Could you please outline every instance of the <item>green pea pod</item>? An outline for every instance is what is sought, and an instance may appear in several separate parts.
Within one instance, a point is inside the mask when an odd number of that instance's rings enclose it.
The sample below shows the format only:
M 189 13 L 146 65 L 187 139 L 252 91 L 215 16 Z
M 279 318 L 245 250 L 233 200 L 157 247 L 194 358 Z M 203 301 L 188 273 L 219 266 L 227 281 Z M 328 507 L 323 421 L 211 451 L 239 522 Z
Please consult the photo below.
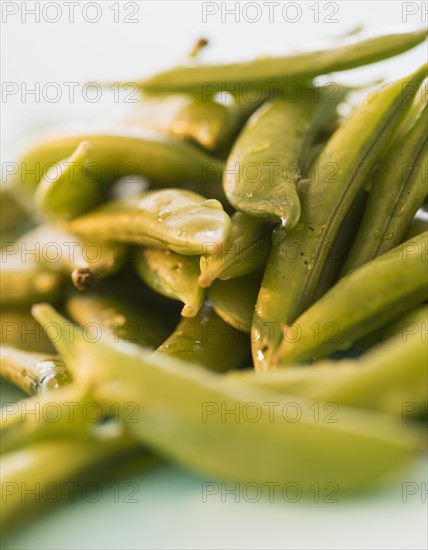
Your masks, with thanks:
M 201 184 L 221 181 L 222 163 L 191 144 L 139 128 L 133 128 L 123 125 L 114 125 L 107 128 L 84 130 L 71 132 L 66 129 L 62 132 L 54 133 L 31 144 L 20 160 L 19 169 L 13 177 L 13 183 L 26 185 L 32 187 L 40 182 L 48 168 L 68 157 L 83 142 L 89 142 L 93 148 L 89 154 L 90 162 L 84 173 L 89 180 L 94 179 L 104 196 L 113 182 L 124 176 L 131 175 L 139 175 L 149 178 L 157 186 L 174 186 L 191 183 Z M 82 188 L 82 199 L 84 202 L 84 194 Z M 91 191 L 91 200 L 94 198 Z
M 294 230 L 287 232 L 279 229 L 274 232 L 275 238 L 256 306 L 252 336 L 254 365 L 259 371 L 268 369 L 272 356 L 281 340 L 283 327 L 296 319 L 313 301 L 328 254 L 344 219 L 369 175 L 401 121 L 417 89 L 426 76 L 427 66 L 425 65 L 413 74 L 398 81 L 384 86 L 369 95 L 364 102 L 336 131 L 313 166 L 306 191 L 301 197 L 302 213 L 300 222 Z
M 2 346 L 0 352 L 0 375 L 30 395 L 58 389 L 58 388 L 71 382 L 71 378 L 64 364 L 58 356 L 47 356 L 44 354 L 19 350 L 15 348 L 7 346 Z
M 428 244 L 428 231 L 362 266 L 343 278 L 294 322 L 297 333 L 287 337 L 288 327 L 285 328 L 284 338 L 277 352 L 276 361 L 281 366 L 299 363 L 312 358 L 317 359 L 329 356 L 333 352 L 339 349 L 347 349 L 353 342 L 428 299 L 427 268 L 425 257 Z
M 422 314 L 412 315 L 397 335 L 369 351 L 357 359 L 349 359 L 338 361 L 324 361 L 317 363 L 311 368 L 296 366 L 274 372 L 264 373 L 245 372 L 229 375 L 252 384 L 282 393 L 296 395 L 320 403 L 329 403 L 323 407 L 325 417 L 343 405 L 387 412 L 401 417 L 403 422 L 419 419 L 426 415 L 427 387 L 427 363 L 426 344 L 423 337 L 428 318 L 426 307 Z
M 136 260 L 136 265 L 137 271 L 144 282 L 155 291 L 167 297 L 182 301 L 184 306 L 181 312 L 182 316 L 187 317 L 194 317 L 202 306 L 205 296 L 205 290 L 198 286 L 198 278 L 200 273 L 199 266 L 199 258 L 195 256 L 184 256 L 167 250 L 143 249 L 137 253 Z
M 155 348 L 168 336 L 168 330 L 150 308 L 145 308 L 114 295 L 103 292 L 93 292 L 82 295 L 73 295 L 66 301 L 66 310 L 73 320 L 85 329 L 92 330 L 97 336 L 101 331 L 106 331 L 111 334 L 116 342 L 123 341 L 132 342 L 150 348 Z
M 2 510 L 1 518 L 2 538 L 14 529 L 22 528 L 23 522 L 33 518 L 45 508 L 57 508 L 60 502 L 71 502 L 84 493 L 86 486 L 99 480 L 108 471 L 114 471 L 116 464 L 133 459 L 143 453 L 127 436 L 118 436 L 114 437 L 94 437 L 83 439 L 61 437 L 52 441 L 38 442 L 3 456 L 1 460 Z M 57 487 L 54 500 L 47 496 L 48 487 Z M 148 466 L 152 461 L 151 457 L 142 455 Z
M 214 310 L 224 321 L 238 330 L 244 332 L 250 332 L 256 302 L 261 282 L 261 272 L 255 272 L 245 276 L 224 281 L 219 280 L 215 281 L 208 291 L 208 297 Z
M 142 99 L 124 122 L 126 124 L 150 129 L 157 132 L 170 134 L 179 139 L 191 139 L 206 149 L 211 150 L 221 149 L 228 145 L 242 123 L 260 104 L 260 100 L 254 101 L 247 101 L 243 98 L 236 100 L 230 96 L 227 101 L 220 101 L 208 99 L 204 101 L 201 97 L 182 94 L 144 94 Z
M 297 422 L 286 422 L 283 414 L 290 402 L 288 397 L 207 371 L 199 366 L 185 363 L 164 354 L 144 355 L 132 344 L 115 345 L 110 339 L 102 339 L 95 343 L 86 342 L 76 329 L 73 343 L 66 337 L 54 343 L 66 361 L 76 380 L 91 379 L 94 384 L 93 398 L 102 404 L 117 403 L 120 418 L 130 412 L 123 410 L 130 400 L 139 404 L 136 423 L 126 423 L 126 429 L 132 436 L 166 456 L 203 474 L 237 482 L 265 483 L 273 479 L 278 483 L 298 482 L 303 492 L 309 492 L 312 483 L 335 483 L 341 495 L 353 491 L 361 491 L 372 486 L 407 463 L 425 446 L 423 432 L 388 415 L 342 407 L 336 424 L 320 422 L 314 417 L 310 401 L 292 397 L 293 404 L 302 413 Z M 67 321 L 50 306 L 41 304 L 33 308 L 33 314 L 44 327 L 53 322 L 63 326 Z M 256 419 L 248 409 L 250 405 L 255 408 Z
M 28 305 L 7 307 L 2 304 L 0 322 L 1 346 L 12 347 L 24 351 L 34 352 L 46 355 L 55 355 L 55 349 L 41 328 L 31 315 L 29 310 L 32 303 Z
M 428 154 L 428 101 L 414 123 L 403 137 L 395 141 L 385 159 L 380 166 L 371 189 L 361 224 L 342 271 L 342 275 L 350 272 L 367 262 L 393 248 L 400 243 L 415 214 L 422 204 L 427 194 Z
M 213 310 L 209 305 L 204 305 L 195 317 L 182 319 L 170 337 L 157 349 L 156 354 L 165 354 L 190 363 L 197 363 L 212 371 L 223 372 L 244 366 L 250 357 L 250 347 L 249 338 L 226 324 Z
M 86 290 L 96 281 L 114 273 L 123 265 L 127 251 L 125 246 L 121 246 L 117 243 L 110 243 L 91 240 L 87 241 L 83 240 L 55 225 L 49 224 L 43 224 L 22 235 L 18 241 L 5 243 L 2 252 L 2 257 L 5 257 L 7 262 L 20 260 L 24 263 L 28 260 L 33 261 L 53 271 L 58 271 L 70 276 L 73 283 L 78 290 Z
M 405 236 L 404 234 L 403 241 L 408 240 L 428 230 L 428 209 L 425 207 L 423 207 L 418 210 L 409 226 L 406 231 Z
M 414 47 L 425 40 L 427 33 L 426 28 L 415 32 L 390 34 L 360 39 L 354 37 L 338 42 L 338 48 L 298 53 L 282 57 L 263 56 L 251 61 L 217 65 L 207 65 L 199 64 L 174 68 L 150 77 L 139 84 L 142 89 L 150 91 L 197 91 L 207 94 L 225 90 L 235 91 L 238 85 L 257 84 L 264 90 L 271 92 L 284 82 L 309 81 L 317 76 L 335 71 L 345 70 L 371 63 L 397 55 Z
M 290 101 L 280 96 L 265 104 L 254 113 L 237 139 L 228 158 L 224 174 L 223 185 L 228 200 L 236 209 L 253 216 L 264 217 L 281 224 L 288 229 L 295 227 L 299 220 L 301 211 L 297 185 L 301 172 L 301 159 L 306 156 L 308 148 L 307 144 L 328 116 L 315 117 L 316 121 L 311 130 L 311 122 L 317 111 L 327 111 L 329 115 L 336 110 L 337 102 L 323 103 L 324 98 L 317 98 L 318 89 L 302 90 L 302 96 L 296 101 Z
M 31 215 L 19 201 L 9 186 L 5 185 L 0 185 L 0 232 L 3 240 L 5 235 L 22 230 L 20 229 L 31 223 Z
M 214 199 L 207 199 L 196 193 L 179 189 L 166 189 L 158 191 L 151 191 L 124 199 L 113 201 L 86 215 L 71 221 L 68 225 L 69 230 L 88 239 L 96 239 L 119 242 L 130 242 L 155 248 L 170 249 L 180 254 L 191 255 L 199 255 L 212 248 L 225 242 L 231 229 L 230 218 L 224 211 L 220 202 Z
M 232 225 L 230 234 L 224 245 L 216 252 L 202 255 L 200 261 L 200 268 L 199 285 L 204 288 L 210 286 L 216 278 L 225 279 L 240 277 L 256 270 L 265 265 L 269 254 L 270 226 L 266 221 L 237 212 L 231 217 Z

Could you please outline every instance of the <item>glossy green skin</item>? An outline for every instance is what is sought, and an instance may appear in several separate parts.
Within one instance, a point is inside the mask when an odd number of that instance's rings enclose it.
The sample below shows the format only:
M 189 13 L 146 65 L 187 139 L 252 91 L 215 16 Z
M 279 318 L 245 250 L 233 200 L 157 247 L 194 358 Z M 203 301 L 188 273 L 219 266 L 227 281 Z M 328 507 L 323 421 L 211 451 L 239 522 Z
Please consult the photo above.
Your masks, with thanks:
M 335 239 L 342 222 L 359 192 L 363 189 L 365 180 L 384 151 L 390 139 L 400 122 L 420 84 L 426 76 L 427 66 L 423 66 L 416 73 L 372 92 L 365 101 L 339 128 L 333 135 L 312 168 L 306 191 L 302 197 L 302 215 L 298 226 L 290 232 L 275 230 L 273 237 L 273 246 L 257 302 L 253 326 L 252 342 L 253 346 L 253 361 L 258 370 L 269 370 L 272 356 L 282 337 L 282 328 L 296 319 L 313 301 L 331 244 Z M 411 83 L 411 90 L 406 86 Z
M 423 207 L 418 210 L 410 225 L 409 225 L 403 238 L 403 241 L 407 240 L 418 235 L 423 232 L 428 230 L 428 210 Z
M 312 358 L 317 359 L 327 357 L 333 352 L 339 349 L 347 349 L 353 342 L 428 299 L 426 252 L 428 244 L 428 231 L 367 263 L 343 278 L 295 321 L 299 337 L 285 338 L 278 349 L 276 359 L 279 367 L 303 362 Z M 317 328 L 315 333 L 311 327 Z
M 168 70 L 153 76 L 141 82 L 140 86 L 145 90 L 154 91 L 200 91 L 205 90 L 207 84 L 221 84 L 221 89 L 235 91 L 237 84 L 256 83 L 266 90 L 271 91 L 275 83 L 279 84 L 289 81 L 309 81 L 318 75 L 326 74 L 331 72 L 349 69 L 388 58 L 406 51 L 424 41 L 428 31 L 424 30 L 408 33 L 392 34 L 360 40 L 353 37 L 335 49 L 306 52 L 282 57 L 270 57 L 264 56 L 251 61 L 221 65 L 203 65 L 183 66 Z
M 295 395 L 319 402 L 363 408 L 387 412 L 402 417 L 404 422 L 417 419 L 422 415 L 427 398 L 427 363 L 426 342 L 422 339 L 428 318 L 426 306 L 423 311 L 418 311 L 408 316 L 406 332 L 399 331 L 395 337 L 373 348 L 356 360 L 347 359 L 339 361 L 323 361 L 315 364 L 311 367 L 294 366 L 274 372 L 264 373 L 245 372 L 230 376 L 258 386 L 283 393 Z M 405 419 L 406 405 L 409 405 L 409 418 Z M 325 406 L 324 411 L 332 411 L 331 407 Z
M 217 279 L 225 280 L 242 276 L 257 270 L 265 265 L 269 254 L 271 226 L 264 220 L 237 212 L 231 217 L 232 225 L 230 234 L 224 246 L 219 251 L 212 254 L 202 254 L 200 261 L 200 267 L 199 286 L 208 287 Z
M 231 221 L 219 202 L 213 199 L 207 199 L 196 193 L 180 189 L 166 189 L 158 191 L 150 191 L 127 198 L 113 201 L 86 215 L 71 221 L 67 226 L 70 231 L 86 238 L 139 244 L 154 248 L 169 249 L 183 255 L 199 255 L 206 252 L 208 245 L 219 245 L 225 242 L 231 230 Z
M 98 188 L 105 197 L 110 186 L 122 176 L 131 175 L 140 175 L 148 178 L 158 186 L 178 186 L 190 183 L 199 183 L 202 188 L 205 183 L 221 181 L 222 163 L 190 144 L 140 128 L 134 128 L 124 125 L 117 125 L 104 129 L 52 135 L 36 142 L 26 151 L 19 162 L 25 169 L 13 177 L 14 183 L 32 187 L 39 182 L 51 163 L 57 163 L 69 157 L 82 142 L 89 142 L 92 147 L 89 160 L 94 164 L 92 171 L 88 172 L 88 178 L 96 179 Z M 36 169 L 36 177 L 28 173 Z
M 250 345 L 249 338 L 226 324 L 213 310 L 210 306 L 205 305 L 195 317 L 181 320 L 175 330 L 163 344 L 157 349 L 156 354 L 162 353 L 187 362 L 201 365 L 210 370 L 218 372 L 223 372 L 239 368 L 247 364 L 250 354 Z
M 258 271 L 245 276 L 225 281 L 218 280 L 208 289 L 208 297 L 216 313 L 220 317 L 227 323 L 240 331 L 250 333 L 254 310 L 260 286 L 262 274 Z
M 120 414 L 126 415 L 125 404 L 131 401 L 138 403 L 138 422 L 126 424 L 126 428 L 132 436 L 166 456 L 202 474 L 239 482 L 265 483 L 273 479 L 281 485 L 290 482 L 299 483 L 303 492 L 308 492 L 313 483 L 337 483 L 341 494 L 352 491 L 362 491 L 402 466 L 423 448 L 423 436 L 420 431 L 383 414 L 342 407 L 338 423 L 315 422 L 309 401 L 292 397 L 303 414 L 298 422 L 286 422 L 281 412 L 291 401 L 285 396 L 216 374 L 165 355 L 143 355 L 131 344 L 114 345 L 109 339 L 88 344 L 76 329 L 74 343 L 65 338 L 56 342 L 57 348 L 66 359 L 76 381 L 85 380 L 93 384 L 93 398 L 103 404 L 118 402 Z M 46 304 L 33 307 L 33 313 L 43 326 L 56 321 L 61 325 L 67 321 Z M 251 421 L 241 412 L 248 403 L 258 404 L 257 422 Z M 240 410 L 237 417 L 233 414 L 221 414 L 221 409 L 229 411 Z M 277 403 L 271 410 L 262 403 Z
M 103 292 L 88 292 L 81 295 L 73 295 L 66 301 L 66 309 L 71 318 L 82 327 L 88 327 L 92 324 L 96 324 L 96 334 L 99 329 L 110 334 L 115 342 L 124 341 L 135 343 L 145 347 L 154 349 L 168 336 L 168 330 L 154 314 L 150 307 L 145 308 L 117 296 Z
M 342 275 L 350 272 L 367 262 L 393 248 L 401 242 L 405 233 L 417 211 L 423 202 L 427 194 L 428 154 L 428 102 L 412 126 L 404 136 L 396 141 L 379 168 L 369 195 L 363 218 L 354 242 L 342 271 Z
M 205 296 L 205 291 L 198 284 L 198 278 L 200 274 L 199 265 L 199 258 L 195 256 L 184 256 L 168 250 L 144 249 L 136 253 L 136 268 L 138 273 L 145 283 L 155 291 L 167 297 L 182 301 L 184 304 L 181 314 L 185 317 L 194 317 L 202 306 Z
M 49 356 L 40 353 L 24 351 L 8 346 L 2 346 L 0 352 L 0 373 L 2 377 L 8 380 L 30 395 L 55 390 L 71 382 L 71 378 L 63 362 L 56 356 Z

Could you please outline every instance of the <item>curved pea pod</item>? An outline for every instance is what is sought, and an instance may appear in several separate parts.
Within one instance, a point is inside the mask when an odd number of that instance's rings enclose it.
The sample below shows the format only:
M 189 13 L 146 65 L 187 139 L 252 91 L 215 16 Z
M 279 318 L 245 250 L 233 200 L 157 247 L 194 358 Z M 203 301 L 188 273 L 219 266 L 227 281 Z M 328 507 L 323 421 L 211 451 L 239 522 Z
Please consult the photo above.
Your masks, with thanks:
M 24 351 L 34 352 L 46 355 L 55 355 L 55 350 L 50 341 L 41 328 L 31 315 L 29 310 L 32 303 L 26 306 L 22 304 L 18 306 L 14 304 L 10 307 L 2 305 L 0 320 L 1 346 L 10 347 Z
M 200 275 L 198 281 L 201 287 L 209 287 L 215 279 L 226 279 L 240 277 L 256 270 L 265 265 L 269 252 L 271 226 L 266 221 L 237 212 L 231 218 L 232 226 L 228 240 L 220 247 L 214 248 L 214 251 L 207 249 L 212 253 L 202 255 L 200 261 Z
M 291 231 L 277 231 L 256 306 L 252 336 L 254 365 L 259 371 L 268 369 L 273 354 L 280 343 L 283 327 L 292 322 L 313 302 L 331 245 L 335 240 L 342 223 L 369 175 L 383 153 L 407 110 L 409 104 L 426 75 L 427 69 L 426 64 L 413 74 L 398 81 L 384 86 L 370 94 L 363 103 L 335 132 L 312 167 L 306 191 L 301 197 L 302 213 L 299 224 Z
M 421 207 L 416 213 L 412 221 L 408 227 L 402 241 L 408 240 L 428 230 L 428 209 L 425 207 Z
M 137 415 L 138 422 L 125 424 L 129 434 L 166 456 L 202 474 L 237 482 L 265 483 L 273 479 L 280 484 L 292 482 L 299 484 L 303 492 L 309 492 L 313 483 L 336 483 L 340 494 L 364 490 L 389 477 L 425 448 L 423 431 L 384 414 L 341 407 L 337 423 L 323 423 L 314 418 L 310 401 L 292 397 L 293 406 L 297 406 L 302 413 L 298 422 L 286 422 L 283 413 L 290 402 L 290 397 L 244 383 L 162 354 L 142 355 L 139 349 L 130 344 L 115 345 L 111 340 L 102 339 L 95 343 L 86 342 L 76 329 L 74 342 L 64 337 L 55 343 L 59 352 L 65 357 L 75 379 L 90 378 L 94 383 L 93 399 L 105 404 L 116 402 L 120 419 L 126 415 L 125 404 L 133 401 L 139 404 Z M 37 305 L 32 312 L 43 326 L 55 321 L 61 325 L 68 322 L 49 305 Z M 255 408 L 256 421 L 248 409 L 249 403 Z
M 48 224 L 43 224 L 22 235 L 18 241 L 6 243 L 1 254 L 9 261 L 24 262 L 29 259 L 53 271 L 58 271 L 70 276 L 75 287 L 79 290 L 86 290 L 96 281 L 113 274 L 123 265 L 127 252 L 126 247 L 115 243 L 102 242 L 93 240 L 89 241 L 84 240 L 56 225 Z
M 414 123 L 403 137 L 396 141 L 379 168 L 369 195 L 363 218 L 341 274 L 348 273 L 376 257 L 388 251 L 401 242 L 406 231 L 417 211 L 422 204 L 427 194 L 428 172 L 428 102 L 425 100 L 425 106 Z
M 83 295 L 73 295 L 66 301 L 66 310 L 73 320 L 85 329 L 92 330 L 96 336 L 105 331 L 110 334 L 116 342 L 123 341 L 132 342 L 150 348 L 155 348 L 168 336 L 168 330 L 149 307 L 145 308 L 114 295 L 103 292 L 90 292 Z
M 250 345 L 248 337 L 229 326 L 215 313 L 210 305 L 205 304 L 193 318 L 185 318 L 181 320 L 175 330 L 157 350 L 155 354 L 164 354 L 191 363 L 197 363 L 212 371 L 223 372 L 244 366 L 250 357 Z
M 323 407 L 324 415 L 334 414 L 342 405 L 369 409 L 387 412 L 401 417 L 403 422 L 417 420 L 426 415 L 427 387 L 427 374 L 428 360 L 423 336 L 428 318 L 426 306 L 423 311 L 414 313 L 396 336 L 382 343 L 357 359 L 347 359 L 339 361 L 322 361 L 309 368 L 295 365 L 275 372 L 263 373 L 246 372 L 228 375 L 260 387 L 283 393 L 295 395 L 320 403 L 328 404 Z
M 71 382 L 71 378 L 64 364 L 58 356 L 49 356 L 40 353 L 24 351 L 8 346 L 2 346 L 0 352 L 0 373 L 2 377 L 8 380 L 21 389 L 26 393 L 30 395 L 55 390 Z
M 143 249 L 136 254 L 136 269 L 143 281 L 151 288 L 155 291 L 165 296 L 173 299 L 182 301 L 184 304 L 181 314 L 185 317 L 194 317 L 198 312 L 204 302 L 205 294 L 205 290 L 198 285 L 198 278 L 200 274 L 199 265 L 199 258 L 195 256 L 185 256 L 167 250 Z
M 229 217 L 224 211 L 220 202 L 214 199 L 207 199 L 196 193 L 179 189 L 167 189 L 156 191 L 150 191 L 124 199 L 113 201 L 86 215 L 71 221 L 68 225 L 69 231 L 88 238 L 119 242 L 129 242 L 161 249 L 170 249 L 180 254 L 189 255 L 199 255 L 225 242 L 231 230 L 231 222 Z
M 130 125 L 146 128 L 159 132 L 170 134 L 179 139 L 190 139 L 209 150 L 215 150 L 223 148 L 228 145 L 242 123 L 260 104 L 260 100 L 251 102 L 241 98 L 237 100 L 230 96 L 224 101 L 219 101 L 213 98 L 205 100 L 201 97 L 182 94 L 144 94 L 141 100 L 124 122 Z
M 390 34 L 362 39 L 351 37 L 338 43 L 337 48 L 304 52 L 282 57 L 274 57 L 264 56 L 251 61 L 226 64 L 198 65 L 183 66 L 171 69 L 150 77 L 139 83 L 141 89 L 153 91 L 186 91 L 215 92 L 223 90 L 235 91 L 238 84 L 257 84 L 263 89 L 271 92 L 274 84 L 280 84 L 289 81 L 311 81 L 315 76 L 352 68 L 382 60 L 404 52 L 424 41 L 427 35 L 426 28 L 415 32 Z
M 284 366 L 305 361 L 312 358 L 317 359 L 329 356 L 335 350 L 348 348 L 353 342 L 428 299 L 427 270 L 426 257 L 428 242 L 428 231 L 400 245 L 391 251 L 362 266 L 343 278 L 295 321 L 294 325 L 298 333 L 288 339 L 286 326 L 283 340 L 277 352 L 276 360 L 279 365 Z
M 176 139 L 139 128 L 134 128 L 124 125 L 113 125 L 108 128 L 67 130 L 58 131 L 30 145 L 20 160 L 18 173 L 13 176 L 13 182 L 31 187 L 38 184 L 49 167 L 69 157 L 82 142 L 89 142 L 93 148 L 89 154 L 90 164 L 85 174 L 87 179 L 94 179 L 94 185 L 106 196 L 110 186 L 121 177 L 128 175 L 138 175 L 146 177 L 159 186 L 174 186 L 191 183 L 201 184 L 221 181 L 222 171 L 222 163 L 196 147 Z M 80 186 L 83 202 L 84 200 L 84 186 Z
M 262 275 L 260 272 L 255 272 L 245 276 L 225 281 L 218 280 L 208 289 L 208 298 L 211 303 L 214 310 L 224 321 L 238 330 L 244 332 L 250 332 L 254 313 L 254 309 L 260 286 Z

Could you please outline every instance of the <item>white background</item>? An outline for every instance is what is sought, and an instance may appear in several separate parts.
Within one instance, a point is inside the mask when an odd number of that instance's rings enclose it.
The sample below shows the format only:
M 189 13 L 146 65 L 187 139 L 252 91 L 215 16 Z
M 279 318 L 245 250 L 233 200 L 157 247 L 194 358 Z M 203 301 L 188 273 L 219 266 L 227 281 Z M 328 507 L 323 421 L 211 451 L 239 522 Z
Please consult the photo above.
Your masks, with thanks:
M 93 2 L 101 15 L 97 23 L 84 20 L 97 18 L 97 10 L 81 1 L 75 8 L 74 23 L 70 22 L 68 8 L 60 1 L 43 13 L 44 2 L 39 2 L 40 22 L 30 12 L 36 2 L 12 2 L 2 1 L 2 88 L 1 119 L 3 162 L 16 160 L 16 151 L 29 136 L 43 127 L 68 121 L 113 118 L 130 107 L 121 100 L 116 103 L 113 92 L 104 89 L 100 101 L 88 102 L 82 86 L 87 82 L 133 81 L 183 60 L 197 38 L 203 36 L 210 39 L 210 46 L 203 56 L 210 60 L 232 60 L 267 54 L 282 54 L 295 49 L 308 48 L 312 43 L 342 35 L 359 25 L 379 33 L 391 28 L 402 29 L 427 25 L 426 2 L 377 1 L 372 2 L 299 2 L 300 14 L 292 5 L 285 14 L 294 22 L 286 21 L 282 13 L 284 2 L 275 8 L 274 21 L 270 22 L 267 4 L 259 1 L 260 20 L 250 23 L 257 13 L 251 3 L 241 2 L 236 15 L 225 15 L 223 2 L 154 2 Z M 420 492 L 403 502 L 401 482 L 390 489 L 337 504 L 270 502 L 235 502 L 231 495 L 223 503 L 217 494 L 202 503 L 202 480 L 174 467 L 163 466 L 132 478 L 138 485 L 137 503 L 116 503 L 108 490 L 97 504 L 82 502 L 59 509 L 53 514 L 41 518 L 15 535 L 7 547 L 12 549 L 167 548 L 193 548 L 410 549 L 427 548 L 426 498 Z M 378 78 L 395 78 L 410 72 L 427 58 L 426 44 L 398 58 L 353 71 L 340 79 L 358 83 Z M 404 474 L 403 481 L 421 484 L 426 478 L 425 465 L 420 463 Z M 51 103 L 53 89 L 45 86 L 53 81 L 61 88 L 62 100 Z M 70 101 L 68 82 L 79 82 L 74 101 Z M 38 98 L 24 92 L 37 86 L 41 90 Z M 217 12 L 203 19 L 203 9 Z M 318 4 L 319 19 L 316 23 L 314 4 Z M 337 22 L 326 21 L 332 11 Z M 135 23 L 123 21 L 126 16 L 134 18 Z M 227 10 L 236 5 L 228 2 Z

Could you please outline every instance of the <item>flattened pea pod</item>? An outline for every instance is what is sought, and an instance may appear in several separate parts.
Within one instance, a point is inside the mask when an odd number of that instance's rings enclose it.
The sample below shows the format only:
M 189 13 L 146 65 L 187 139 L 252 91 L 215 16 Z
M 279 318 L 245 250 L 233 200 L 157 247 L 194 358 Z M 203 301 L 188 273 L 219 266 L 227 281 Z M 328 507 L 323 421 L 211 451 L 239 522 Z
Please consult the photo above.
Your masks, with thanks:
M 316 76 L 336 71 L 345 70 L 385 59 L 409 50 L 425 40 L 427 33 L 426 28 L 415 32 L 390 34 L 362 39 L 351 37 L 338 43 L 338 47 L 330 49 L 298 53 L 282 57 L 272 57 L 264 56 L 251 61 L 220 65 L 202 65 L 182 66 L 165 71 L 148 78 L 139 84 L 144 90 L 157 91 L 201 91 L 215 89 L 215 91 L 226 90 L 235 91 L 238 84 L 256 83 L 268 91 L 272 89 L 272 83 L 281 83 L 289 81 L 310 81 Z
M 353 342 L 428 299 L 427 266 L 425 257 L 428 244 L 428 232 L 425 232 L 362 266 L 340 280 L 317 302 L 296 319 L 294 324 L 299 332 L 299 338 L 295 338 L 291 341 L 285 337 L 277 351 L 275 364 L 282 366 L 299 363 L 312 358 L 318 359 L 329 356 L 335 350 L 348 348 Z M 316 336 L 310 327 L 317 327 Z
M 89 376 L 94 382 L 93 398 L 100 403 L 118 402 L 119 418 L 126 414 L 124 407 L 130 400 L 138 403 L 138 422 L 124 424 L 129 434 L 174 460 L 206 475 L 237 482 L 265 483 L 273 479 L 280 484 L 292 481 L 299 484 L 303 492 L 309 492 L 313 483 L 337 483 L 342 494 L 370 487 L 406 464 L 413 456 L 424 448 L 424 439 L 421 431 L 388 415 L 342 407 L 338 423 L 326 423 L 315 421 L 309 400 L 292 397 L 302 413 L 298 423 L 284 422 L 282 411 L 289 403 L 289 397 L 244 383 L 162 354 L 147 356 L 130 344 L 115 345 L 111 340 L 102 339 L 95 343 L 86 342 L 76 329 L 74 342 L 64 338 L 55 343 L 59 352 L 66 358 L 75 379 Z M 41 304 L 33 308 L 33 313 L 43 326 L 56 321 L 60 326 L 67 321 L 48 305 Z M 257 405 L 257 421 L 242 413 L 227 414 L 223 411 L 242 411 L 249 403 Z M 276 407 L 267 407 L 266 403 L 275 403 Z
M 108 190 L 109 186 L 121 177 L 132 174 L 140 175 L 148 178 L 159 186 L 196 183 L 201 184 L 221 181 L 222 163 L 190 144 L 140 128 L 133 128 L 123 125 L 114 125 L 105 128 L 69 131 L 67 129 L 39 140 L 29 147 L 20 160 L 20 172 L 13 177 L 13 182 L 24 184 L 31 187 L 39 183 L 49 166 L 69 157 L 82 142 L 89 142 L 92 147 L 90 159 L 94 173 L 90 175 L 98 182 L 99 188 Z
M 210 370 L 218 372 L 223 372 L 244 366 L 250 357 L 250 344 L 248 336 L 241 333 L 229 326 L 213 311 L 212 307 L 206 303 L 194 318 L 182 318 L 175 330 L 154 354 L 165 354 L 187 362 L 201 365 Z
M 136 267 L 137 271 L 146 284 L 158 293 L 173 299 L 177 299 L 183 302 L 184 306 L 181 313 L 185 317 L 194 317 L 202 306 L 205 296 L 205 290 L 198 285 L 198 278 L 200 274 L 199 265 L 199 258 L 195 256 L 184 256 L 168 250 L 144 249 L 136 253 Z
M 332 412 L 332 408 L 343 405 L 387 412 L 402 418 L 403 422 L 422 417 L 427 397 L 427 363 L 426 344 L 421 337 L 428 319 L 426 307 L 422 315 L 418 312 L 409 323 L 412 329 L 407 331 L 405 341 L 401 332 L 394 337 L 373 348 L 357 359 L 347 359 L 339 361 L 320 361 L 310 368 L 295 365 L 274 372 L 264 373 L 245 372 L 228 375 L 260 387 L 283 393 L 295 395 L 317 402 L 329 403 L 331 407 L 325 406 L 323 410 Z
M 210 286 L 215 279 L 228 279 L 242 276 L 252 272 L 265 265 L 270 249 L 270 241 L 271 225 L 264 220 L 237 212 L 231 217 L 232 227 L 227 241 L 213 253 L 202 254 L 200 261 L 200 268 L 199 285 L 205 288 Z
M 66 309 L 71 318 L 82 327 L 94 327 L 98 335 L 98 330 L 110 333 L 115 341 L 123 341 L 132 342 L 150 348 L 155 348 L 168 336 L 168 329 L 164 327 L 162 321 L 153 314 L 153 310 L 141 306 L 107 293 L 99 292 L 89 292 L 82 295 L 73 295 L 66 301 Z
M 361 224 L 342 271 L 342 275 L 348 273 L 376 257 L 388 251 L 401 242 L 404 235 L 414 216 L 427 195 L 428 161 L 428 102 L 425 100 L 425 107 L 420 111 L 417 119 L 404 136 L 394 142 L 393 146 L 380 166 L 371 189 Z
M 88 214 L 71 221 L 67 226 L 70 231 L 87 238 L 121 242 L 130 242 L 155 248 L 170 249 L 180 254 L 189 255 L 199 255 L 205 252 L 208 245 L 220 245 L 225 242 L 231 229 L 231 223 L 220 202 L 214 199 L 207 199 L 194 192 L 178 189 L 167 189 L 143 193 L 124 199 L 113 201 Z
M 58 356 L 49 356 L 40 353 L 24 351 L 8 346 L 2 346 L 0 350 L 0 373 L 2 377 L 8 380 L 28 394 L 31 395 L 57 389 L 71 382 L 71 378 L 64 364 Z
M 335 132 L 312 167 L 307 188 L 301 199 L 302 213 L 300 222 L 294 230 L 286 232 L 279 229 L 274 232 L 275 238 L 256 306 L 252 339 L 254 364 L 259 371 L 268 369 L 271 358 L 282 337 L 282 328 L 296 319 L 313 301 L 331 244 L 335 239 L 343 221 L 358 194 L 364 187 L 365 180 L 382 154 L 400 122 L 419 86 L 426 76 L 428 65 L 424 65 L 413 74 L 398 81 L 384 86 L 370 94 L 365 101 Z

